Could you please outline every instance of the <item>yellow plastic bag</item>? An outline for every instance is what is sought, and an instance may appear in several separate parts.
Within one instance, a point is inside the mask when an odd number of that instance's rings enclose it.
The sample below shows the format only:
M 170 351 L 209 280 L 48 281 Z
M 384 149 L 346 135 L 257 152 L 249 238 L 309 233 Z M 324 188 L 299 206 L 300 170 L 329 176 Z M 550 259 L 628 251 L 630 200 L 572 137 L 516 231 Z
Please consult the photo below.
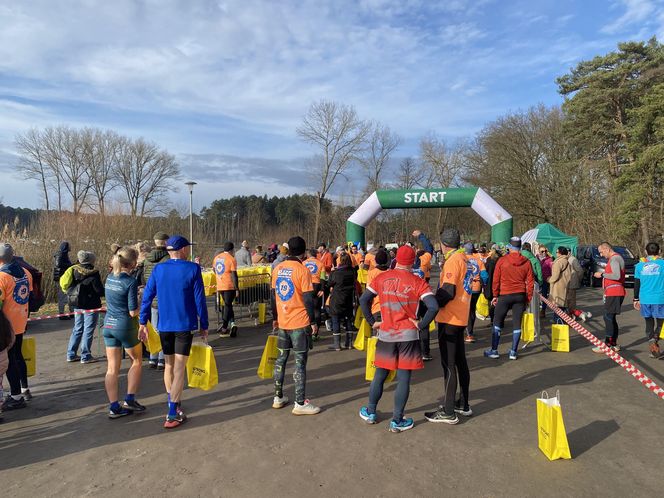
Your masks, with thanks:
M 260 324 L 264 324 L 266 320 L 266 312 L 267 304 L 265 303 L 259 303 L 258 306 L 258 323 Z
M 364 318 L 363 314 L 360 307 L 358 307 L 356 313 L 354 323 L 355 328 L 359 330 L 361 323 Z
M 363 318 L 354 342 L 353 347 L 359 351 L 363 351 L 366 349 L 367 339 L 371 337 L 372 329 L 368 322 Z
M 367 340 L 366 348 L 367 350 L 366 366 L 365 379 L 368 381 L 372 381 L 374 377 L 376 368 L 374 363 L 375 359 L 376 349 L 378 338 L 376 337 L 372 337 Z M 396 376 L 396 371 L 390 371 L 387 377 L 386 381 L 391 382 Z
M 438 328 L 437 325 L 437 321 L 436 323 L 433 319 L 429 326 L 429 332 L 436 332 Z
M 550 460 L 563 459 L 571 459 L 570 451 L 563 420 L 562 410 L 558 391 L 555 398 L 549 398 L 545 390 L 540 398 L 537 399 L 538 441 L 539 448 Z
M 476 314 L 477 318 L 483 320 L 487 318 L 490 314 L 489 309 L 489 303 L 483 293 L 480 293 L 480 296 L 477 302 L 476 307 Z
M 159 335 L 154 328 L 150 321 L 147 325 L 148 331 L 148 337 L 146 346 L 149 353 L 153 355 L 159 353 L 162 349 L 162 347 Z
M 202 272 L 202 276 L 203 280 L 205 296 L 207 297 L 215 295 L 216 291 L 216 274 L 212 271 L 205 271 L 207 272 Z
M 34 337 L 28 337 L 24 335 L 22 345 L 21 352 L 26 364 L 28 377 L 34 376 L 36 372 L 36 341 Z
M 659 338 L 662 339 L 664 339 L 664 323 L 660 332 Z
M 522 317 L 521 326 L 521 340 L 526 343 L 534 341 L 535 337 L 534 318 L 534 314 L 530 313 L 523 313 Z
M 569 335 L 569 329 L 568 325 L 560 324 L 552 324 L 552 338 L 551 347 L 552 351 L 561 352 L 570 352 Z
M 218 384 L 218 375 L 216 361 L 212 347 L 206 344 L 192 344 L 191 351 L 186 366 L 188 382 L 188 386 L 192 388 L 196 388 L 208 391 Z
M 267 339 L 258 369 L 256 374 L 262 379 L 271 379 L 273 376 L 274 365 L 278 355 L 277 342 L 277 335 L 269 335 Z

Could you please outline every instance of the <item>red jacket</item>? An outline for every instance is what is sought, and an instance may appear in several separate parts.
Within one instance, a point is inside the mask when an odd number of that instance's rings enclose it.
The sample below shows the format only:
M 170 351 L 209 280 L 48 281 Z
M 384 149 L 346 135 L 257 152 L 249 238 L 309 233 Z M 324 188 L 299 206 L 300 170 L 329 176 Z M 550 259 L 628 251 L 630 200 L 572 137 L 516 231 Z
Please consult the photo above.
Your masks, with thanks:
M 499 258 L 496 264 L 493 277 L 493 297 L 498 297 L 503 295 L 523 293 L 527 294 L 527 300 L 530 301 L 532 297 L 534 286 L 534 275 L 529 260 L 518 252 L 511 252 L 503 257 Z

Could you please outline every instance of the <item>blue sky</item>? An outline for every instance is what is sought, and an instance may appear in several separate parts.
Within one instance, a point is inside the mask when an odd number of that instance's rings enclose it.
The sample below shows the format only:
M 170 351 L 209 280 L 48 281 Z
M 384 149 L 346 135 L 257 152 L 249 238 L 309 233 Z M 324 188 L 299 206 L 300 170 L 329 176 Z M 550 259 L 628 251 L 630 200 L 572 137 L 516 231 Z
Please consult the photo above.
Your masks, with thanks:
M 561 103 L 554 80 L 582 60 L 613 50 L 619 41 L 664 38 L 664 0 L 501 0 L 347 0 L 323 1 L 193 0 L 99 1 L 0 0 L 0 203 L 30 207 L 41 206 L 37 188 L 15 178 L 16 160 L 12 142 L 15 135 L 31 127 L 65 124 L 109 128 L 130 136 L 144 136 L 177 155 L 185 177 L 197 180 L 197 209 L 217 198 L 238 194 L 285 194 L 309 189 L 304 159 L 316 151 L 297 139 L 295 130 L 311 102 L 326 98 L 355 106 L 361 117 L 386 123 L 404 139 L 396 156 L 416 155 L 419 139 L 430 132 L 447 139 L 473 136 L 486 123 L 507 112 L 526 108 L 540 102 L 550 105 Z M 174 195 L 174 203 L 185 205 L 185 189 Z M 349 192 L 361 192 L 363 184 L 353 181 Z

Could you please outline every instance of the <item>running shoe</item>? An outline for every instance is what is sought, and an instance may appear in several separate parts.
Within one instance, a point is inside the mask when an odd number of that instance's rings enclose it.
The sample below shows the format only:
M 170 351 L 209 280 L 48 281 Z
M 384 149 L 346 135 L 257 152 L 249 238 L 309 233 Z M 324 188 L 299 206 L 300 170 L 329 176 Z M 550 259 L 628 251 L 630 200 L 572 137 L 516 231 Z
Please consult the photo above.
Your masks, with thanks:
M 465 335 L 464 340 L 464 342 L 469 343 L 475 343 L 476 341 L 475 337 L 472 335 Z
M 157 364 L 157 367 L 156 367 L 158 371 L 163 371 L 165 368 L 165 362 L 164 360 L 160 360 Z
M 11 395 L 6 398 L 2 407 L 2 411 L 8 411 L 25 408 L 27 405 L 23 396 L 18 400 L 14 399 Z
M 156 369 L 157 367 L 157 362 L 158 361 L 150 359 L 148 363 L 148 367 L 151 369 Z
M 455 403 L 455 413 L 465 416 L 465 417 L 469 417 L 473 415 L 473 412 L 469 405 L 462 407 L 461 404 L 460 400 Z
M 273 401 L 272 408 L 277 409 L 283 408 L 283 407 L 287 405 L 289 401 L 288 397 L 282 396 L 283 397 L 274 396 Z
M 621 350 L 621 346 L 617 344 L 612 346 L 611 345 L 611 349 L 615 352 L 620 352 Z
M 129 401 L 125 400 L 123 403 L 122 407 L 128 410 L 135 412 L 142 412 L 146 410 L 146 407 L 142 405 L 137 401 L 135 400 Z
M 80 356 L 77 355 L 73 357 L 67 357 L 67 362 L 79 362 L 81 360 Z
M 295 402 L 292 411 L 293 415 L 314 415 L 319 413 L 321 409 L 318 407 L 312 404 L 309 400 L 305 400 L 303 404 L 298 404 L 300 403 Z
M 98 362 L 98 359 L 92 356 L 91 356 L 87 358 L 81 358 L 80 363 L 83 364 L 89 364 Z
M 164 428 L 169 429 L 177 428 L 185 422 L 187 418 L 184 413 L 180 409 L 175 416 L 167 416 L 166 420 L 164 424 Z
M 602 354 L 605 352 L 604 348 L 599 347 L 601 346 L 597 346 L 593 348 L 592 347 L 592 352 L 598 354 Z M 607 347 L 609 347 L 608 344 Z
M 484 351 L 484 356 L 488 358 L 494 359 L 498 359 L 499 358 L 499 354 L 497 350 L 492 349 L 488 349 Z
M 237 337 L 237 332 L 238 328 L 233 321 L 230 324 L 230 331 L 229 335 L 232 339 L 233 338 Z
M 28 389 L 24 389 L 26 390 L 22 390 L 22 395 L 26 401 L 29 401 L 33 399 L 33 397 L 30 390 Z
M 414 422 L 412 418 L 402 418 L 401 421 L 397 422 L 393 420 L 390 423 L 389 432 L 398 433 L 406 431 L 412 429 L 414 426 Z
M 650 357 L 653 358 L 658 358 L 661 356 L 661 352 L 658 343 L 654 342 L 651 342 L 649 346 L 650 353 Z
M 444 409 L 441 405 L 436 411 L 427 412 L 426 411 L 424 415 L 427 421 L 434 423 L 445 423 L 450 425 L 454 425 L 460 422 L 456 413 L 451 414 L 447 414 Z
M 359 412 L 359 417 L 363 420 L 368 424 L 376 424 L 377 422 L 377 417 L 375 413 L 372 414 L 368 412 L 368 408 L 366 406 L 362 406 Z
M 130 415 L 132 414 L 132 411 L 124 407 L 122 407 L 118 410 L 109 409 L 109 415 L 108 413 L 109 418 L 114 419 L 115 419 Z
M 332 331 L 332 323 L 331 319 L 327 319 L 326 321 L 325 319 L 325 325 L 326 329 L 328 332 Z
M 422 356 L 422 360 L 426 362 L 433 360 L 433 357 L 429 354 L 425 354 Z
M 221 338 L 230 337 L 230 333 L 228 329 L 223 327 L 219 327 L 217 330 Z
M 589 319 L 593 317 L 593 314 L 591 312 L 587 311 L 588 312 L 584 312 L 586 320 L 587 319 Z
M 577 318 L 583 322 L 585 322 L 587 318 L 586 314 L 585 312 L 581 312 L 578 316 Z
M 510 349 L 508 353 L 508 356 L 510 360 L 516 360 L 518 355 L 516 354 L 518 353 L 514 350 Z

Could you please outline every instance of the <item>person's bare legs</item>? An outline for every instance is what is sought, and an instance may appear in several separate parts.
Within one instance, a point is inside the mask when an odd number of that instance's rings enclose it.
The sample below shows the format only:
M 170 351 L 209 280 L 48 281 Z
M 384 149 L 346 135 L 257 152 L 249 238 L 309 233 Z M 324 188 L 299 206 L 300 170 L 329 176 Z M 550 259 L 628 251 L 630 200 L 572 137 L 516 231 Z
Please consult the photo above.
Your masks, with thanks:
M 126 350 L 132 362 L 127 375 L 127 380 L 128 384 L 127 389 L 127 394 L 136 394 L 140 386 L 142 371 L 142 344 L 140 343 L 133 348 Z
M 175 359 L 175 355 L 164 355 L 165 366 L 164 373 L 164 383 L 167 393 L 171 394 L 171 390 L 173 381 L 174 365 Z
M 106 347 L 107 365 L 107 370 L 105 378 L 105 387 L 110 403 L 116 402 L 119 400 L 118 395 L 118 379 L 121 362 L 121 348 L 117 347 Z
M 172 402 L 179 403 L 184 386 L 184 380 L 186 364 L 189 356 L 175 354 L 173 358 L 172 369 L 172 375 L 170 397 Z

